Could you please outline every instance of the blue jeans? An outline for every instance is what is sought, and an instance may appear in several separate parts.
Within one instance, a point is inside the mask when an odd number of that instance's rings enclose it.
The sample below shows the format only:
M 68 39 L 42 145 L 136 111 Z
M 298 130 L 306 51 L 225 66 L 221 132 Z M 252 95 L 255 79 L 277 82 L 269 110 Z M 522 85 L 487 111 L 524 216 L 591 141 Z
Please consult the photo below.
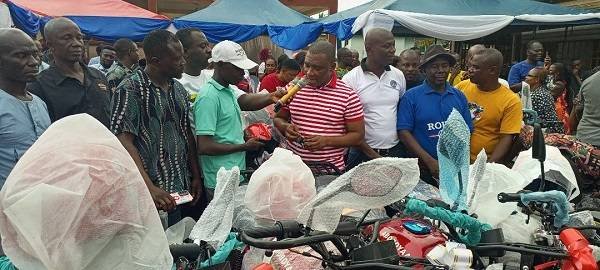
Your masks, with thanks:
M 351 169 L 355 167 L 361 163 L 372 160 L 358 148 L 350 148 L 348 152 L 346 165 L 346 171 Z M 402 158 L 407 157 L 406 147 L 400 142 L 393 147 L 389 149 L 373 149 L 377 152 L 384 157 L 395 157 Z

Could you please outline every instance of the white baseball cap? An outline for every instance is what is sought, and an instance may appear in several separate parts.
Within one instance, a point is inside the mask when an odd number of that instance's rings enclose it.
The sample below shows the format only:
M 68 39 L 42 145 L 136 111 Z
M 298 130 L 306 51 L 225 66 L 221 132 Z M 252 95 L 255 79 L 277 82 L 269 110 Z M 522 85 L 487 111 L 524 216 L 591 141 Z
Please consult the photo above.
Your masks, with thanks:
M 257 64 L 248 58 L 243 48 L 238 44 L 228 40 L 220 42 L 213 47 L 211 56 L 213 56 L 209 59 L 209 63 L 224 62 L 230 63 L 242 69 L 246 70 L 254 68 Z

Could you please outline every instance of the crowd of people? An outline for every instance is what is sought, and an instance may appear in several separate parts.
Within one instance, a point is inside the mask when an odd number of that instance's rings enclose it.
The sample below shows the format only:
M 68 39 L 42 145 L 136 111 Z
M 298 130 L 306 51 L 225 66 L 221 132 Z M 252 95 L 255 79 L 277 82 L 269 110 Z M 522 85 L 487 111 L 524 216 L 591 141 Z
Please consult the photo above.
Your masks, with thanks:
M 523 109 L 536 111 L 540 122 L 548 133 L 577 134 L 571 139 L 596 147 L 600 146 L 600 73 L 581 71 L 581 61 L 573 61 L 570 70 L 560 63 L 552 63 L 541 42 L 532 41 L 527 44 L 527 59 L 512 65 L 507 80 L 501 79 L 504 57 L 500 51 L 480 44 L 471 46 L 464 58 L 440 45 L 432 45 L 423 53 L 414 47 L 396 54 L 394 35 L 389 31 L 377 28 L 365 33 L 365 56 L 361 61 L 356 50 L 336 47 L 327 41 L 318 41 L 289 58 L 284 55 L 275 59 L 268 48 L 260 52 L 260 64 L 250 60 L 241 46 L 233 41 L 223 41 L 212 46 L 199 29 L 181 29 L 174 34 L 166 30 L 155 30 L 146 36 L 142 45 L 145 59 L 141 62 L 136 43 L 128 39 L 120 39 L 111 45 L 98 46 L 96 57 L 85 63 L 83 35 L 77 25 L 66 17 L 49 20 L 43 30 L 45 51 L 29 36 L 17 29 L 0 29 L 0 185 L 2 185 L 21 156 L 52 123 L 70 115 L 87 113 L 100 122 L 116 136 L 135 162 L 158 209 L 169 212 L 168 224 L 174 224 L 186 216 L 198 216 L 198 200 L 210 201 L 214 195 L 219 168 L 246 168 L 246 153 L 263 149 L 265 141 L 245 137 L 241 112 L 265 109 L 270 111 L 275 131 L 282 135 L 281 146 L 288 148 L 307 162 L 328 162 L 343 172 L 365 161 L 382 157 L 418 157 L 422 180 L 438 186 L 439 170 L 437 151 L 438 135 L 451 111 L 459 111 L 470 130 L 471 162 L 483 149 L 491 162 L 509 164 L 523 128 Z M 307 84 L 276 113 L 271 106 L 286 94 L 286 86 L 297 77 L 303 77 Z M 177 205 L 170 193 L 189 191 L 195 200 L 189 204 Z

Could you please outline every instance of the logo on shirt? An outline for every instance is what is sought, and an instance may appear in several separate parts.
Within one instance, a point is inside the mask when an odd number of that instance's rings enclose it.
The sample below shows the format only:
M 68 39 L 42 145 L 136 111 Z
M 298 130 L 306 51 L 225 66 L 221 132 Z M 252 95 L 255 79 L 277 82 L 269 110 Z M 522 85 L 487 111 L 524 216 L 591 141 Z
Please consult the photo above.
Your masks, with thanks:
M 390 82 L 390 86 L 393 88 L 396 88 L 398 84 L 395 80 L 391 80 Z
M 471 115 L 473 121 L 476 121 L 480 119 L 482 114 L 484 110 L 484 108 L 475 103 L 473 103 L 469 102 L 468 105 Z

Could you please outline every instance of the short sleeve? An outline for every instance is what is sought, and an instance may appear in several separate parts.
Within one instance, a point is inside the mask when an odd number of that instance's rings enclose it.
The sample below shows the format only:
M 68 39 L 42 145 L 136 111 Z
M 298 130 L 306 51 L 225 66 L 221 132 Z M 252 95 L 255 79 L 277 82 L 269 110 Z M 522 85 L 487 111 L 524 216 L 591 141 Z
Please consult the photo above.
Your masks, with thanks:
M 355 72 L 353 71 L 349 71 L 351 72 L 346 73 L 341 79 L 343 82 L 351 88 L 355 90 L 357 89 L 357 85 L 355 84 L 354 75 Z
M 363 107 L 359 99 L 357 94 L 353 91 L 349 94 L 346 109 L 344 113 L 344 118 L 346 122 L 360 120 L 364 118 L 363 111 Z
M 397 130 L 406 130 L 411 131 L 414 129 L 415 117 L 415 109 L 414 104 L 410 96 L 406 95 L 400 99 L 398 108 L 397 113 Z M 413 91 L 415 90 L 410 90 Z
M 202 94 L 195 103 L 194 107 L 195 131 L 196 135 L 204 135 L 211 136 L 215 135 L 216 130 L 217 120 L 219 110 L 219 105 L 218 98 L 215 96 L 210 94 L 208 89 L 205 88 L 201 90 Z
M 500 134 L 519 134 L 521 130 L 521 124 L 523 120 L 523 116 L 522 105 L 521 101 L 518 99 L 516 95 L 512 95 L 508 106 L 505 108 L 503 117 L 501 122 L 500 129 Z
M 509 85 L 513 85 L 518 83 L 521 82 L 520 67 L 519 69 L 520 65 L 518 64 L 514 64 L 510 69 L 508 77 L 508 81 Z
M 471 133 L 473 133 L 474 130 L 473 121 L 466 96 L 462 93 L 458 93 L 460 94 L 461 105 L 460 112 Z
M 118 86 L 111 102 L 111 106 L 110 130 L 116 135 L 126 132 L 130 133 L 136 136 L 138 136 L 141 123 L 141 100 L 140 92 L 133 87 L 132 81 L 127 80 Z

